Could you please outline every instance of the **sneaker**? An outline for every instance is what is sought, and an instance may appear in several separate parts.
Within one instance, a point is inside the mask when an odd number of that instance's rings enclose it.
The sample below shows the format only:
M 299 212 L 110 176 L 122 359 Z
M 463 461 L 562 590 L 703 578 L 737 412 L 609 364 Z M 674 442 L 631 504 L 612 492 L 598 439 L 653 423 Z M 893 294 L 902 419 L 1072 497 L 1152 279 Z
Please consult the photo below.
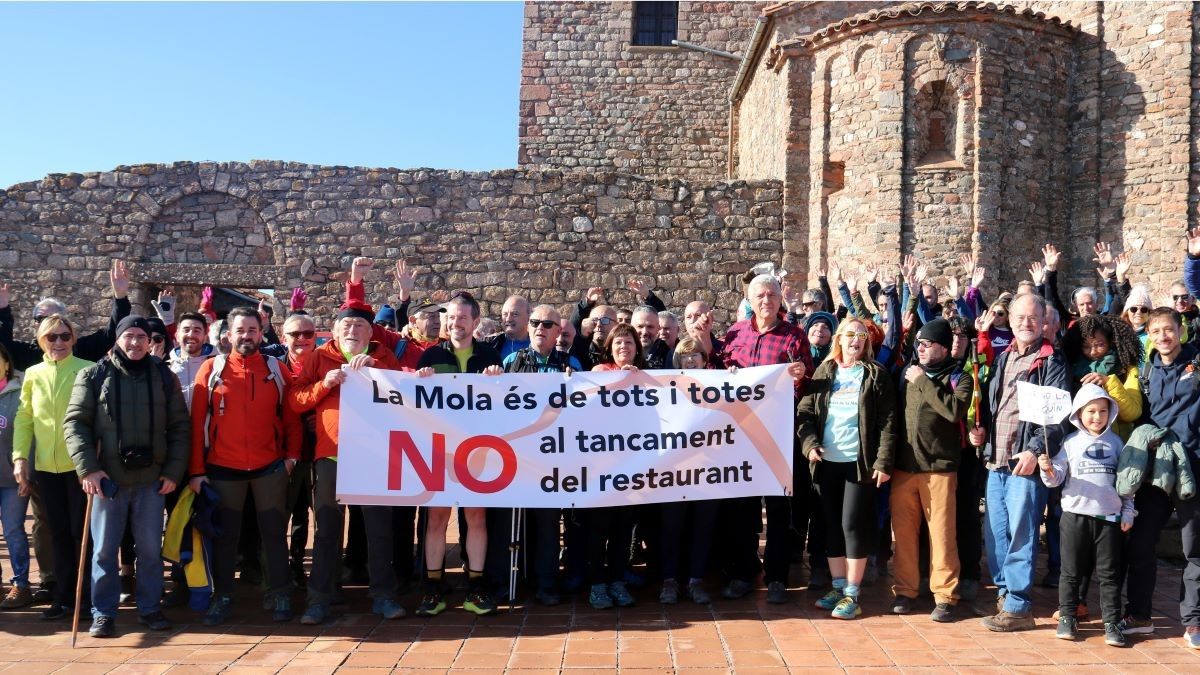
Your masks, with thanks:
M 208 610 L 202 620 L 203 625 L 210 626 L 220 625 L 226 622 L 229 618 L 231 611 L 232 598 L 227 595 L 214 595 L 210 602 Z
M 139 615 L 138 619 L 138 623 L 147 627 L 153 631 L 165 631 L 171 629 L 171 623 L 160 610 L 146 615 Z
M 663 583 L 659 596 L 659 602 L 663 604 L 677 604 L 679 600 L 679 589 L 678 582 L 674 579 L 666 579 Z
M 1121 631 L 1118 623 L 1104 623 L 1105 639 L 1105 643 L 1110 646 L 1119 647 L 1125 647 L 1127 644 L 1125 636 Z
M 1060 578 L 1060 572 L 1057 570 L 1049 570 L 1041 582 L 1041 587 L 1058 589 Z
M 811 571 L 809 584 L 808 588 L 813 589 L 819 589 L 829 586 L 831 582 L 831 576 L 827 567 L 817 567 Z
M 482 588 L 478 588 L 473 590 L 468 590 L 463 603 L 463 608 L 467 611 L 480 616 L 491 614 L 497 610 L 497 605 L 488 592 Z
M 406 611 L 400 603 L 391 597 L 382 596 L 374 599 L 372 606 L 372 612 L 388 620 L 402 618 L 406 616 Z
M 1127 615 L 1117 624 L 1122 633 L 1126 635 L 1143 634 L 1152 634 L 1155 629 L 1152 619 L 1138 619 L 1132 616 Z
M 1200 649 L 1200 626 L 1187 626 L 1185 629 L 1184 639 L 1186 646 L 1192 649 Z
M 826 611 L 830 611 L 834 609 L 844 596 L 843 592 L 838 589 L 832 589 L 815 602 L 815 606 Z
M 289 622 L 293 617 L 293 613 L 291 597 L 287 592 L 280 592 L 274 595 L 272 606 L 272 620 L 275 622 Z
M 28 586 L 12 585 L 2 602 L 0 600 L 0 609 L 15 609 L 29 606 L 33 601 L 33 593 Z
M 768 583 L 766 601 L 770 604 L 783 604 L 787 603 L 787 589 L 785 584 L 780 581 L 773 581 Z
M 1021 613 L 1002 611 L 996 615 L 982 619 L 982 622 L 985 627 L 994 632 L 1012 632 L 1029 629 L 1035 627 L 1035 622 L 1030 611 L 1026 611 Z
M 428 617 L 436 616 L 445 610 L 447 606 L 442 594 L 439 590 L 428 588 L 425 593 L 421 602 L 415 612 L 417 616 Z
M 120 584 L 119 604 L 126 606 L 134 604 L 135 598 L 134 578 L 131 574 L 124 576 L 119 576 Z
M 692 602 L 696 604 L 710 604 L 712 600 L 711 596 L 700 582 L 691 582 L 688 586 L 688 593 Z
M 909 614 L 913 611 L 914 599 L 906 597 L 908 596 L 897 595 L 894 600 L 891 610 L 893 614 L 901 615 L 905 615 Z
M 539 589 L 535 595 L 535 599 L 543 606 L 549 607 L 556 606 L 561 603 L 561 598 L 559 594 L 552 589 Z
M 115 621 L 113 618 L 101 615 L 95 618 L 89 630 L 89 635 L 94 638 L 108 638 L 116 635 Z
M 1074 641 L 1078 636 L 1078 621 L 1073 617 L 1059 617 L 1055 637 L 1059 639 Z
M 593 584 L 588 596 L 588 601 L 592 608 L 601 610 L 610 609 L 614 606 L 614 601 L 609 593 L 607 584 Z
M 57 603 L 54 603 L 40 613 L 40 619 L 49 621 L 61 619 L 72 615 L 73 607 Z
M 733 600 L 743 598 L 753 590 L 752 584 L 746 581 L 739 579 L 732 579 L 722 591 L 722 597 Z
M 609 585 L 609 594 L 612 598 L 618 607 L 628 607 L 635 604 L 635 600 L 628 590 L 625 581 L 617 581 Z
M 856 618 L 862 614 L 861 608 L 857 602 L 856 598 L 849 596 L 843 596 L 831 612 L 831 616 L 838 619 L 849 620 Z
M 974 602 L 977 597 L 980 586 L 979 581 L 972 579 L 960 580 L 957 591 L 958 590 L 959 599 L 969 603 Z
M 318 625 L 322 624 L 328 619 L 329 613 L 328 605 L 324 603 L 311 603 L 307 607 L 300 620 L 301 625 Z
M 953 605 L 946 603 L 937 603 L 930 615 L 930 619 L 935 622 L 942 623 L 948 623 L 953 621 Z

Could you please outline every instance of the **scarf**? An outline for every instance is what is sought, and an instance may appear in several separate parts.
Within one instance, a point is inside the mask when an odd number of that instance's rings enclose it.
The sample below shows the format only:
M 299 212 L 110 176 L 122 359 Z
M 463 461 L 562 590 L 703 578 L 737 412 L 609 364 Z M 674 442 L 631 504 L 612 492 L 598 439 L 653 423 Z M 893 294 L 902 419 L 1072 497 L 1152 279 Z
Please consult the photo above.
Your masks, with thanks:
M 1072 367 L 1073 374 L 1076 380 L 1080 380 L 1084 376 L 1090 373 L 1097 373 L 1106 376 L 1115 374 L 1117 370 L 1117 357 L 1115 353 L 1111 351 L 1099 360 L 1081 359 L 1075 362 Z
M 957 367 L 957 360 L 948 357 L 936 364 L 931 364 L 927 366 L 921 366 L 925 371 L 926 375 L 932 379 L 939 379 L 951 372 Z

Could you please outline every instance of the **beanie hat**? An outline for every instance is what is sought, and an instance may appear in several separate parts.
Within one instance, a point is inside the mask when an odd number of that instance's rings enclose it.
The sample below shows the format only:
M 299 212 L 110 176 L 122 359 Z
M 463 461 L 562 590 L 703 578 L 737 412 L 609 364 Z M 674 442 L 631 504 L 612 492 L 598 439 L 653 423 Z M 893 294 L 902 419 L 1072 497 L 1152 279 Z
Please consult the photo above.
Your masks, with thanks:
M 163 321 L 156 317 L 150 317 L 146 319 L 150 329 L 147 334 L 154 334 L 167 335 L 166 327 Z
M 1124 306 L 1124 311 L 1128 311 L 1132 306 L 1140 306 L 1149 308 L 1153 306 L 1149 290 L 1145 285 L 1140 284 L 1132 287 Z
M 370 323 L 374 322 L 375 313 L 372 307 L 367 303 L 357 300 L 351 300 L 344 303 L 339 309 L 336 320 L 340 320 L 344 318 L 361 318 Z
M 116 328 L 115 335 L 118 337 L 126 331 L 130 329 L 141 329 L 147 336 L 151 336 L 152 330 L 151 325 L 147 319 L 141 316 L 131 314 L 119 321 Z
M 374 319 L 374 323 L 384 323 L 394 328 L 396 324 L 396 311 L 388 304 L 384 304 L 375 315 Z
M 827 312 L 820 311 L 809 314 L 804 320 L 804 329 L 806 332 L 816 323 L 825 323 L 831 332 L 835 332 L 838 325 L 838 320 L 834 315 Z
M 941 318 L 937 318 L 921 326 L 917 336 L 918 340 L 928 340 L 932 342 L 943 346 L 948 349 L 952 348 L 953 338 L 952 330 L 948 321 Z

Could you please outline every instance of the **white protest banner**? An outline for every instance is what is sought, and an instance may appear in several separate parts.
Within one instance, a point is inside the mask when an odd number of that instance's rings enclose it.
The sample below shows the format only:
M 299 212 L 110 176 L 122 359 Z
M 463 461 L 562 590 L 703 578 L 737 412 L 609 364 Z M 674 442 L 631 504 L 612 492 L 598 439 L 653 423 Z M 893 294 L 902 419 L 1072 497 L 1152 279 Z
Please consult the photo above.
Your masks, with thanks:
M 628 371 L 565 374 L 435 375 L 422 379 L 411 373 L 370 369 L 349 373 L 341 388 L 337 493 L 340 502 L 350 504 L 515 507 L 587 507 L 747 496 L 792 494 L 793 384 L 784 364 L 738 370 Z
M 1040 386 L 1027 382 L 1017 382 L 1017 403 L 1019 420 L 1041 425 L 1050 425 L 1059 424 L 1071 411 L 1071 398 L 1069 392 L 1053 387 Z

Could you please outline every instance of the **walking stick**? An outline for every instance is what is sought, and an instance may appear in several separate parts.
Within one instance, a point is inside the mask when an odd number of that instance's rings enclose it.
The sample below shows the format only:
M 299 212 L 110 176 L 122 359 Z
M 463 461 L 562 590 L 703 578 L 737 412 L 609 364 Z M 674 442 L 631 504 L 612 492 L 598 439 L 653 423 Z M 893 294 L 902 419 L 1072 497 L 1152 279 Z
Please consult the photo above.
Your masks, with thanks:
M 88 493 L 85 511 L 80 556 L 78 565 L 72 625 L 71 642 L 71 648 L 75 648 L 79 624 L 80 609 L 82 599 L 83 577 L 90 535 L 90 517 L 92 510 L 94 495 Z
M 519 539 L 524 509 L 519 508 L 513 508 L 511 518 L 510 549 L 509 593 L 508 602 L 509 611 L 513 610 L 518 571 L 517 561 L 522 546 Z

